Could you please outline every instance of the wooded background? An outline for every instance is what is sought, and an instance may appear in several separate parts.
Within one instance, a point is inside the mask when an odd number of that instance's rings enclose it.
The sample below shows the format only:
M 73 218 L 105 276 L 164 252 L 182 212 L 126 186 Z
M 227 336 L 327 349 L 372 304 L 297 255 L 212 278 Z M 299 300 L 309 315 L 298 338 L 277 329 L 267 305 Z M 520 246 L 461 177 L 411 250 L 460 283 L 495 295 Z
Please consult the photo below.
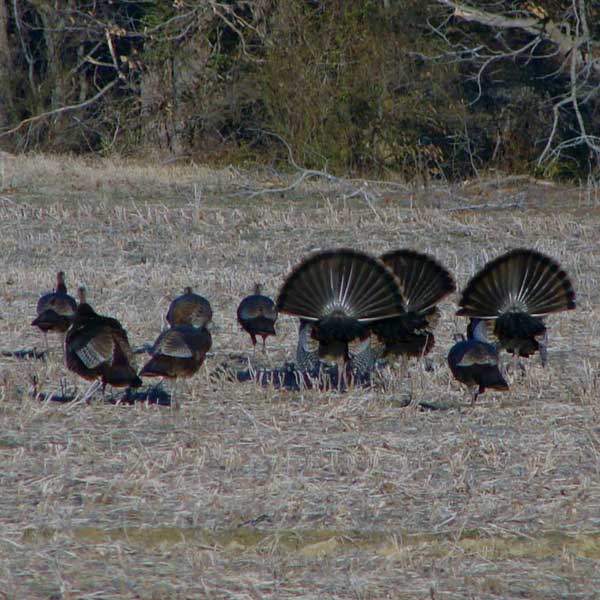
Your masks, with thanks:
M 0 0 L 0 147 L 17 152 L 31 150 L 128 155 L 150 154 L 220 164 L 285 164 L 291 159 L 304 167 L 348 174 L 454 179 L 474 176 L 489 169 L 581 180 L 600 177 L 600 3 L 589 0 L 489 0 L 465 3 L 446 0 L 160 0 L 154 2 L 119 0 Z

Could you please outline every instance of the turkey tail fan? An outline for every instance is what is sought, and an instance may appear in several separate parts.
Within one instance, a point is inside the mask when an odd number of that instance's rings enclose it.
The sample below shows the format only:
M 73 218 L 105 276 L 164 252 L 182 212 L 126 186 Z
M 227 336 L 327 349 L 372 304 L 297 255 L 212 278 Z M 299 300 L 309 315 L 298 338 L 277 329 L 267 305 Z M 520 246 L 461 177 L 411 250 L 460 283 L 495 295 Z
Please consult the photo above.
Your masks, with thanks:
M 403 296 L 396 278 L 384 264 L 369 255 L 353 250 L 344 248 L 325 251 L 310 256 L 297 266 L 286 279 L 280 291 L 277 301 L 278 311 L 294 315 L 309 321 L 317 321 L 334 313 L 365 323 L 397 316 L 405 312 Z
M 380 260 L 389 267 L 399 280 L 401 289 L 407 303 L 406 310 L 417 312 L 424 311 L 433 307 L 447 295 L 456 290 L 456 284 L 451 274 L 432 256 L 407 249 L 401 249 L 389 252 L 381 256 Z
M 535 250 L 527 249 L 515 249 L 487 263 L 469 282 L 463 292 L 459 304 L 460 308 L 457 315 L 485 318 L 494 318 L 510 312 L 526 313 L 532 316 L 541 316 L 551 313 L 575 308 L 575 293 L 569 277 L 557 261 Z

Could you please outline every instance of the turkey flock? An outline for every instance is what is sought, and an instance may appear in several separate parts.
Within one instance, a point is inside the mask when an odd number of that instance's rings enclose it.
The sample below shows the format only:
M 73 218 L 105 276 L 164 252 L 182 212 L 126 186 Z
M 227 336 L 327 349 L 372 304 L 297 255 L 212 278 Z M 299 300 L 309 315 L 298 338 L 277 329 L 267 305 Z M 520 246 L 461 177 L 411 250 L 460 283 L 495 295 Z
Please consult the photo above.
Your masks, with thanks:
M 267 337 L 276 335 L 275 323 L 280 312 L 299 319 L 297 347 L 293 370 L 312 380 L 319 380 L 328 369 L 334 371 L 340 391 L 358 382 L 370 381 L 370 375 L 385 364 L 399 363 L 404 370 L 410 357 L 423 358 L 435 345 L 434 330 L 441 316 L 437 304 L 457 289 L 453 276 L 435 257 L 408 249 L 389 252 L 378 258 L 357 250 L 342 248 L 315 253 L 303 260 L 287 275 L 275 302 L 261 293 L 259 286 L 238 305 L 237 320 L 250 337 L 254 348 L 261 337 L 264 352 Z M 448 364 L 453 377 L 469 389 L 472 403 L 487 389 L 508 390 L 500 355 L 503 350 L 513 355 L 512 368 L 523 368 L 519 358 L 539 353 L 543 366 L 547 360 L 547 331 L 543 318 L 548 314 L 575 308 L 575 294 L 570 278 L 556 260 L 536 250 L 517 248 L 490 261 L 473 276 L 460 295 L 457 314 L 468 318 L 466 336 L 458 335 L 448 354 Z M 50 332 L 64 333 L 64 352 L 66 368 L 87 380 L 114 387 L 139 388 L 143 378 L 179 379 L 193 376 L 202 365 L 213 343 L 209 327 L 213 316 L 210 301 L 188 288 L 170 304 L 166 319 L 168 325 L 149 350 L 150 357 L 138 373 L 135 367 L 134 354 L 125 329 L 117 319 L 97 314 L 87 301 L 85 288 L 79 287 L 77 301 L 68 294 L 63 271 L 57 274 L 56 291 L 42 295 L 37 304 L 37 316 L 31 323 L 46 335 Z

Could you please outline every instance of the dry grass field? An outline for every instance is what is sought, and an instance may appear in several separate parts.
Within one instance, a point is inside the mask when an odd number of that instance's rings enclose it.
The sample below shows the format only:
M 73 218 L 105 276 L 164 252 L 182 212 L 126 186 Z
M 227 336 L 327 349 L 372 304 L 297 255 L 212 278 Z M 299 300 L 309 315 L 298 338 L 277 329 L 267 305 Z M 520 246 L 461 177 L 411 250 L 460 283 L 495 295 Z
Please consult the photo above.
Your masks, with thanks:
M 169 599 L 212 598 L 395 599 L 596 598 L 600 584 L 600 198 L 597 189 L 554 186 L 519 178 L 489 179 L 460 185 L 421 188 L 354 181 L 307 180 L 282 192 L 292 181 L 272 173 L 171 166 L 144 166 L 33 156 L 16 158 L 0 189 L 0 344 L 2 351 L 44 346 L 41 334 L 29 326 L 39 294 L 52 288 L 56 271 L 63 268 L 72 292 L 84 281 L 90 303 L 101 313 L 119 317 L 136 346 L 155 339 L 169 302 L 188 284 L 211 300 L 215 314 L 212 355 L 196 377 L 180 385 L 182 408 L 104 404 L 99 396 L 90 402 L 40 402 L 31 396 L 31 382 L 37 377 L 41 392 L 59 391 L 62 380 L 81 391 L 88 385 L 64 369 L 59 338 L 52 338 L 48 362 L 0 357 L 0 599 Z M 573 278 L 578 296 L 578 310 L 549 317 L 549 367 L 542 370 L 537 357 L 506 394 L 486 393 L 473 408 L 445 365 L 453 334 L 467 325 L 454 315 L 454 298 L 443 304 L 432 373 L 412 364 L 408 377 L 348 393 L 278 390 L 210 378 L 218 364 L 252 354 L 250 341 L 235 322 L 236 305 L 257 280 L 274 296 L 290 267 L 313 249 L 343 245 L 379 253 L 402 245 L 433 253 L 455 274 L 459 287 L 488 259 L 514 246 L 534 246 L 558 258 Z M 293 357 L 296 333 L 294 320 L 282 315 L 267 358 L 257 353 L 258 364 L 277 365 Z M 419 411 L 422 400 L 440 405 L 441 410 Z

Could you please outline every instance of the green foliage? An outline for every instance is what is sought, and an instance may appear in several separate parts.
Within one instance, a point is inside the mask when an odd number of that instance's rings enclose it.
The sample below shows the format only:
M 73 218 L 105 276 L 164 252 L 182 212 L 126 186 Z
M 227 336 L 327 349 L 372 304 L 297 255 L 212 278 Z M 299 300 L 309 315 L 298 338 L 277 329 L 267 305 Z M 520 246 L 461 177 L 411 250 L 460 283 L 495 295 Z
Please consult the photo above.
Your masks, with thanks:
M 305 165 L 322 167 L 326 162 L 332 169 L 342 171 L 366 171 L 399 170 L 409 176 L 429 162 L 434 152 L 423 144 L 423 136 L 433 138 L 441 129 L 435 114 L 431 69 L 419 68 L 410 53 L 420 45 L 410 34 L 418 31 L 416 3 L 401 3 L 393 11 L 383 10 L 381 2 L 331 2 L 324 3 L 323 12 L 317 11 L 301 2 L 279 3 L 271 22 L 272 31 L 265 54 L 265 61 L 256 75 L 260 84 L 264 109 L 264 128 L 280 135 L 299 153 L 298 157 Z

